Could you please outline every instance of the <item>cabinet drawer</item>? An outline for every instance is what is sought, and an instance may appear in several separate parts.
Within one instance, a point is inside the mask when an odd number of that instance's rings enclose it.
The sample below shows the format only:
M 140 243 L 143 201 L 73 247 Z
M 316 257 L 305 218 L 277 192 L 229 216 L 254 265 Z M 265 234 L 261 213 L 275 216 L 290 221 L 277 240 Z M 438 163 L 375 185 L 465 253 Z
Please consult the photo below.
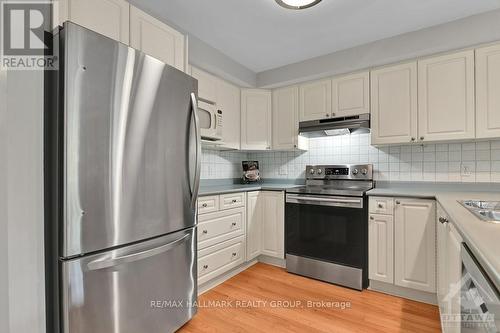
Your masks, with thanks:
M 198 248 L 202 249 L 227 240 L 244 234 L 245 228 L 245 207 L 211 213 L 201 215 L 198 220 L 199 221 L 198 230 Z
M 378 214 L 393 215 L 394 200 L 393 198 L 385 197 L 370 197 L 369 202 L 369 212 L 373 214 Z
M 198 200 L 198 214 L 202 214 L 206 213 L 215 212 L 219 210 L 219 196 L 206 196 L 204 197 L 200 197 Z
M 220 208 L 221 210 L 234 208 L 239 207 L 243 207 L 245 202 L 245 193 L 230 193 L 232 194 L 228 194 L 220 195 L 219 199 L 220 201 Z
M 232 240 L 218 244 L 212 247 L 199 251 L 198 268 L 198 285 L 202 284 L 236 267 L 244 262 L 245 254 L 244 250 L 245 248 L 245 240 L 244 236 L 242 236 Z

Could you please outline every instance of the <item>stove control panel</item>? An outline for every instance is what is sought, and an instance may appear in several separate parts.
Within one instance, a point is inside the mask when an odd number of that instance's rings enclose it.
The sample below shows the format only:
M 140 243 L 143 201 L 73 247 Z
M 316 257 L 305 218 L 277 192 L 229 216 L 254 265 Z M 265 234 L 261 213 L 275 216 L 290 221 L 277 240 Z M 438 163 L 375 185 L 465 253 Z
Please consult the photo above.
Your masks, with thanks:
M 366 180 L 373 180 L 373 167 L 370 163 L 365 165 L 328 165 L 306 166 L 306 179 L 343 179 Z

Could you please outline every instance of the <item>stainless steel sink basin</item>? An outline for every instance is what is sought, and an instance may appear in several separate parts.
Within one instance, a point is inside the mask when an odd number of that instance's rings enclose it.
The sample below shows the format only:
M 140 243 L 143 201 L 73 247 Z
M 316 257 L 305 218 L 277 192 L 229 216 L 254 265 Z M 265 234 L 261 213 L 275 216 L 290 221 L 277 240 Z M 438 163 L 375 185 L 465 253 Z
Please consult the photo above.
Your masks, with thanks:
M 500 201 L 489 201 L 467 200 L 462 201 L 457 201 L 466 208 L 473 214 L 481 220 L 486 222 L 493 223 L 500 223 Z

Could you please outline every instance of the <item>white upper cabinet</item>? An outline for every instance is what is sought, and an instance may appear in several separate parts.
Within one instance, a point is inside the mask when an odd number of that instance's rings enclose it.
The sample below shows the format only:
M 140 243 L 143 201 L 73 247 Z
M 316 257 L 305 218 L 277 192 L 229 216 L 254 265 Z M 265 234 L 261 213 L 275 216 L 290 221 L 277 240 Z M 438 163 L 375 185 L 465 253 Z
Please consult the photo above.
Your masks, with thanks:
M 461 139 L 473 139 L 475 135 L 474 68 L 474 50 L 461 52 L 425 59 L 418 62 L 418 91 L 419 141 L 436 141 Z
M 436 214 L 435 201 L 430 200 L 410 199 L 396 199 L 396 203 L 394 217 L 395 239 L 395 270 L 394 279 L 396 285 L 433 293 L 436 293 L 436 276 L 435 272 L 436 266 L 436 226 L 435 222 Z
M 246 150 L 271 150 L 272 112 L 272 96 L 271 91 L 259 89 L 241 89 L 241 149 Z
M 380 144 L 407 143 L 415 141 L 417 136 L 417 114 L 418 110 L 417 97 L 417 62 L 403 64 L 379 69 L 371 72 L 371 143 L 375 145 Z
M 297 86 L 294 86 L 273 90 L 273 106 L 272 110 L 273 116 L 272 127 L 273 145 L 272 143 L 273 150 L 285 150 L 297 148 L 298 144 L 298 128 L 299 124 L 298 115 L 298 107 L 299 94 Z
M 59 25 L 68 20 L 108 37 L 129 45 L 129 16 L 130 6 L 128 2 L 124 0 L 60 0 L 56 2 L 57 7 L 54 11 L 54 15 Z
M 284 259 L 284 202 L 284 192 L 280 191 L 265 191 L 260 193 L 262 202 L 261 206 L 263 211 L 262 234 L 262 254 L 277 258 Z
M 216 84 L 217 89 L 216 107 L 222 111 L 223 116 L 222 139 L 223 143 L 221 148 L 234 149 L 240 149 L 240 138 L 241 130 L 240 132 L 241 121 L 240 112 L 241 108 L 240 93 L 240 88 L 218 78 Z
M 500 137 L 500 44 L 476 50 L 476 134 L 477 138 L 489 138 Z
M 308 83 L 300 85 L 299 92 L 300 90 L 300 99 L 299 97 L 300 105 L 299 109 L 300 115 L 300 121 L 304 121 L 330 118 L 332 111 L 332 81 L 328 79 Z
M 394 284 L 394 240 L 393 215 L 388 215 L 370 214 L 369 221 L 369 238 L 368 242 L 369 248 L 369 279 Z
M 332 117 L 344 117 L 362 114 L 366 113 L 370 113 L 370 84 L 369 79 L 370 75 L 368 71 L 366 72 L 352 74 L 345 76 L 333 78 L 332 83 Z
M 214 76 L 202 70 L 192 66 L 191 71 L 191 75 L 198 80 L 198 98 L 210 103 L 215 104 L 217 100 L 217 85 L 218 79 Z
M 180 70 L 185 71 L 187 70 L 185 46 L 185 39 L 184 35 L 158 20 L 131 5 L 130 12 L 130 45 L 134 48 L 138 49 Z

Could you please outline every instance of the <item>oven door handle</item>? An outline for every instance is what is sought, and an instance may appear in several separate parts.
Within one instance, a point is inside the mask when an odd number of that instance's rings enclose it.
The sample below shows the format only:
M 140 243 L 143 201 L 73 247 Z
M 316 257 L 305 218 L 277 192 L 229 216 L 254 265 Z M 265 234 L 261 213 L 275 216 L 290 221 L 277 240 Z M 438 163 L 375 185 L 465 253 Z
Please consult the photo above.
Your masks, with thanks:
M 288 194 L 286 197 L 286 202 L 291 203 L 307 204 L 311 204 L 343 207 L 356 208 L 363 208 L 363 200 L 360 198 L 348 198 L 330 197 L 332 198 L 326 197 L 306 196 L 296 195 L 292 195 Z

